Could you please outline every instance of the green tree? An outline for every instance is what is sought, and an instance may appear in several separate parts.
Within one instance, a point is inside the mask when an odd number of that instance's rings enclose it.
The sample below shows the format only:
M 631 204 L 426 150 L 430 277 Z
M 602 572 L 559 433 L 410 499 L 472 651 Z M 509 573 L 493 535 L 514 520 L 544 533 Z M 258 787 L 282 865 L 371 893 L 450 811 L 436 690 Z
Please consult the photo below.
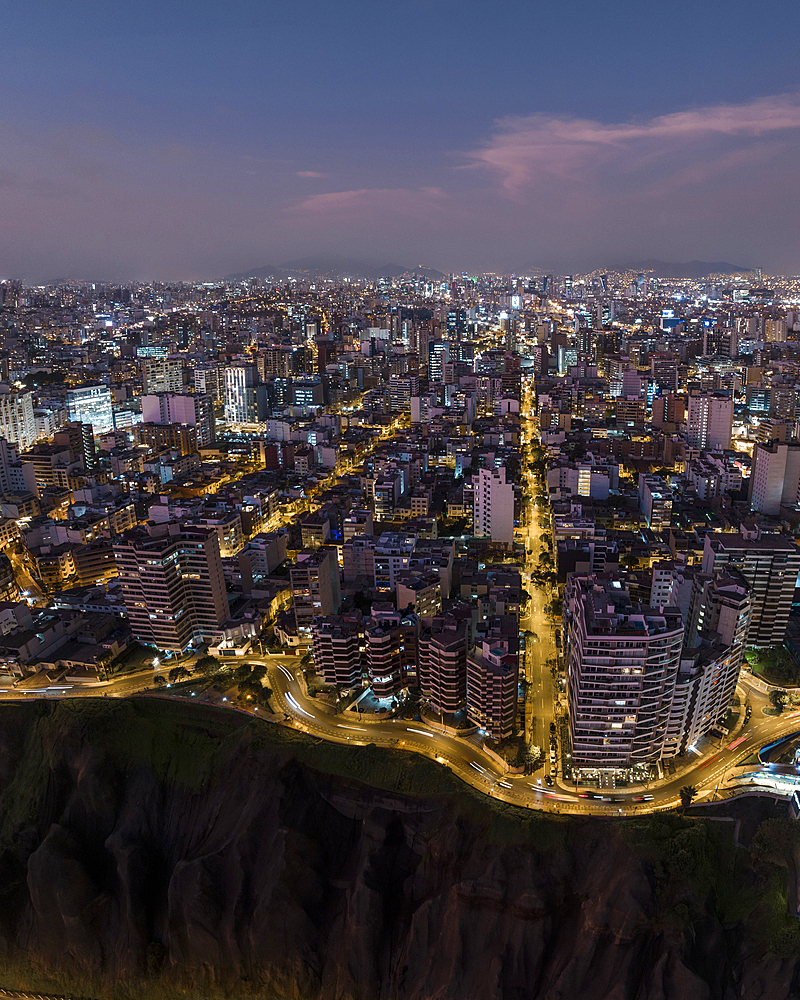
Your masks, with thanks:
M 788 700 L 788 696 L 785 690 L 779 689 L 770 690 L 769 699 L 772 705 L 781 713 Z
M 679 792 L 681 804 L 681 810 L 682 814 L 685 813 L 686 809 L 690 806 L 697 793 L 696 788 L 692 786 L 683 786 Z

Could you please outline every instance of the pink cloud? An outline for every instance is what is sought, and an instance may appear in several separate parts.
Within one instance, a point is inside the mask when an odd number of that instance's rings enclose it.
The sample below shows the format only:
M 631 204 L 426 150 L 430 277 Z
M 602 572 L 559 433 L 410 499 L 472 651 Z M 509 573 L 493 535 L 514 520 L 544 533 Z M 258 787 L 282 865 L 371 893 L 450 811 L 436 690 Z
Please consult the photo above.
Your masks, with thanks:
M 354 214 L 359 216 L 368 215 L 378 212 L 386 212 L 424 218 L 434 208 L 439 206 L 448 196 L 440 188 L 426 187 L 419 189 L 375 189 L 365 188 L 312 195 L 286 211 L 297 214 L 315 215 Z
M 324 178 L 328 175 L 317 171 L 306 170 L 308 171 L 300 171 L 296 172 L 296 176 L 304 178 Z
M 664 115 L 643 122 L 607 124 L 587 119 L 562 119 L 538 114 L 501 120 L 493 138 L 479 149 L 467 153 L 469 167 L 487 169 L 499 176 L 503 189 L 512 197 L 519 197 L 524 189 L 545 176 L 580 181 L 611 164 L 628 173 L 670 156 L 678 149 L 724 141 L 736 141 L 745 146 L 766 135 L 800 128 L 800 96 L 782 95 L 757 100 L 740 105 L 720 105 Z

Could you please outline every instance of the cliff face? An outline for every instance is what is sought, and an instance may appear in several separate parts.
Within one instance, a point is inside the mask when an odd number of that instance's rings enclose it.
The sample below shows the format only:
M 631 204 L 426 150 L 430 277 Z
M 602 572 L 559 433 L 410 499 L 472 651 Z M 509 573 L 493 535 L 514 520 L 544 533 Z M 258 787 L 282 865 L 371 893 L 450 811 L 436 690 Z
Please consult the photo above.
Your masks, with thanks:
M 800 934 L 786 911 L 786 880 L 792 857 L 782 855 L 782 826 L 754 853 L 733 847 L 732 824 L 663 818 L 622 823 L 545 818 L 482 801 L 435 764 L 370 748 L 336 748 L 221 713 L 144 701 L 0 707 L 0 972 L 26 960 L 69 981 L 98 983 L 96 996 L 120 996 L 131 985 L 160 996 L 165 986 L 201 985 L 205 995 L 248 989 L 268 996 L 346 1000 L 515 1000 L 519 998 L 787 998 L 795 986 Z

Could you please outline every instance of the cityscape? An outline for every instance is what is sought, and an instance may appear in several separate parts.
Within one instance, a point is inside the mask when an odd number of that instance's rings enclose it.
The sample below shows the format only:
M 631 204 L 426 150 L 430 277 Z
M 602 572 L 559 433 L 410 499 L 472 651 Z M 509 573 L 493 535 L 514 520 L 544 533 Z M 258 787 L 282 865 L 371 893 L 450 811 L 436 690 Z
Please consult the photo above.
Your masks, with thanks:
M 761 788 L 792 798 L 800 773 L 753 755 L 797 727 L 790 688 L 800 675 L 798 365 L 799 292 L 793 279 L 765 276 L 761 270 L 666 280 L 654 272 L 596 272 L 586 275 L 432 275 L 390 277 L 260 276 L 178 285 L 0 284 L 5 352 L 1 408 L 4 607 L 0 662 L 4 699 L 128 695 L 138 691 L 211 702 L 350 745 L 382 744 L 426 754 L 487 794 L 536 810 L 629 813 L 677 807 L 688 792 L 699 802 Z
M 448 0 L 116 3 L 6 5 L 0 37 L 0 776 L 0 1000 L 800 1000 L 800 95 L 793 49 L 800 21 L 797 2 L 673 4 Z

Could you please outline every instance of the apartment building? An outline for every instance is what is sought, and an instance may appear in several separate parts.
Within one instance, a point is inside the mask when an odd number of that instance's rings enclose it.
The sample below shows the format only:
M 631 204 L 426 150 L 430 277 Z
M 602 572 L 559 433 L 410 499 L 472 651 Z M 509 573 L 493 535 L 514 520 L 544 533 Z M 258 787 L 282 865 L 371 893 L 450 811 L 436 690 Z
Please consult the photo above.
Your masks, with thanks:
M 177 523 L 164 523 L 131 530 L 113 542 L 113 549 L 125 604 L 133 635 L 138 641 L 168 650 L 182 651 L 195 642 L 211 640 L 229 613 L 229 608 L 217 535 L 215 531 L 187 528 Z
M 665 755 L 665 745 L 683 638 L 683 623 L 678 609 L 655 609 L 633 603 L 624 583 L 611 577 L 573 575 L 568 579 L 564 600 L 564 644 L 567 660 L 573 769 L 579 772 L 618 771 L 654 764 Z
M 469 718 L 495 739 L 506 739 L 512 735 L 516 721 L 519 681 L 519 654 L 510 650 L 508 640 L 492 638 L 480 642 L 469 654 L 467 660 L 467 710 Z
M 777 534 L 761 534 L 751 532 L 746 535 L 742 533 L 710 533 L 706 535 L 702 565 L 703 574 L 713 574 L 735 569 L 740 573 L 748 586 L 752 611 L 747 643 L 756 646 L 781 645 L 784 641 L 800 566 L 800 550 L 794 540 Z

